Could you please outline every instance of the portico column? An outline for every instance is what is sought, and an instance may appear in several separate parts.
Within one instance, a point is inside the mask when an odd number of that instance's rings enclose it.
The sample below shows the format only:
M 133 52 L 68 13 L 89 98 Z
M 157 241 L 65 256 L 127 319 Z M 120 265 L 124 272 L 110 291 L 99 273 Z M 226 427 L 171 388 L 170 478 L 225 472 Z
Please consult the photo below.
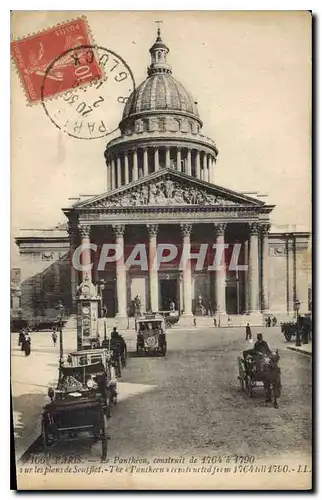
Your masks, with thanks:
M 116 244 L 121 256 L 116 261 L 116 281 L 117 303 L 117 312 L 116 316 L 120 317 L 124 317 L 127 315 L 126 306 L 126 272 L 124 262 L 124 237 L 125 225 L 113 225 L 113 230 L 115 234 Z
M 208 166 L 206 180 L 209 182 L 211 182 L 212 166 L 212 161 L 210 153 L 208 156 Z
M 170 167 L 170 149 L 171 148 L 167 147 L 165 149 L 165 167 L 168 168 Z
M 143 148 L 143 175 L 146 176 L 147 176 L 149 172 L 148 171 L 148 150 L 147 148 Z
M 249 313 L 249 281 L 248 276 L 249 270 L 248 266 L 249 256 L 249 242 L 247 238 L 244 243 L 244 263 L 247 267 L 245 271 L 244 284 L 245 305 L 245 313 Z
M 150 307 L 152 312 L 155 312 L 159 310 L 158 275 L 158 271 L 157 264 L 155 260 L 157 249 L 157 239 L 158 225 L 154 224 L 150 224 L 152 225 L 147 225 L 147 227 L 149 238 L 149 275 L 149 287 Z
M 125 184 L 126 186 L 129 182 L 129 162 L 128 153 L 127 150 L 124 154 L 124 161 L 125 179 Z
M 178 146 L 177 151 L 177 170 L 180 171 L 181 171 L 181 150 Z
M 249 224 L 250 230 L 249 259 L 249 264 L 248 262 L 249 270 L 248 274 L 249 280 L 249 287 L 250 309 L 250 313 L 254 312 L 258 312 L 259 308 L 259 266 L 258 243 L 258 238 L 259 224 L 256 222 Z
M 77 246 L 77 225 L 73 222 L 69 220 L 67 229 L 69 236 L 69 243 L 70 247 L 69 252 L 70 274 L 71 287 L 72 305 L 72 312 L 76 312 L 76 300 L 78 281 L 78 271 L 73 264 L 73 260 L 72 260 L 74 252 Z
M 202 176 L 202 180 L 206 181 L 207 179 L 207 155 L 208 154 L 204 153 L 203 158 L 203 163 Z
M 197 150 L 196 157 L 196 178 L 200 179 L 201 177 L 200 159 L 200 152 L 201 151 Z
M 262 311 L 267 311 L 269 308 L 268 292 L 269 290 L 269 248 L 268 236 L 270 228 L 270 224 L 264 224 L 261 226 L 262 246 L 262 276 L 261 305 Z
M 111 189 L 115 189 L 116 187 L 116 177 L 115 173 L 116 173 L 115 159 L 116 158 L 112 157 L 111 162 Z
M 183 283 L 183 315 L 187 316 L 192 315 L 192 295 L 191 284 L 192 280 L 191 271 L 191 262 L 189 258 L 184 264 L 182 269 Z M 191 242 L 190 237 L 192 229 L 192 224 L 181 224 L 181 230 L 183 238 L 183 250 L 190 254 Z
M 138 179 L 138 162 L 137 149 L 133 150 L 133 165 L 132 176 L 132 180 L 134 181 Z
M 226 224 L 222 223 L 214 224 L 215 232 L 215 239 L 216 247 L 215 251 L 222 253 L 222 258 L 220 264 L 220 268 L 215 270 L 215 285 L 216 307 L 216 311 L 217 315 L 226 314 L 226 273 L 225 252 L 224 248 L 225 242 L 225 236 Z M 219 268 L 219 262 L 218 265 Z
M 122 184 L 121 169 L 121 159 L 119 155 L 117 158 L 117 185 L 119 188 Z
M 82 269 L 82 280 L 83 282 L 87 276 L 91 282 L 92 280 L 92 273 L 90 268 L 91 264 L 91 251 L 89 246 L 90 244 L 90 225 L 81 225 L 77 228 L 81 237 L 81 244 L 82 248 L 81 257 L 81 265 L 89 269 Z
M 157 171 L 159 170 L 159 151 L 157 147 L 155 147 L 154 152 L 154 170 Z

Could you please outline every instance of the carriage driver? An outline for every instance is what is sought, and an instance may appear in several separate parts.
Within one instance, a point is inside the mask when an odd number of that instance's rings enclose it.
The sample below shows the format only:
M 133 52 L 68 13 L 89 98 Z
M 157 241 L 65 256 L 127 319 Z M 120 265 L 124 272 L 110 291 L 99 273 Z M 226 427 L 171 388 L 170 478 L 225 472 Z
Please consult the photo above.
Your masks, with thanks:
M 270 349 L 266 341 L 264 339 L 263 341 L 263 336 L 260 332 L 258 335 L 257 333 L 257 340 L 254 346 L 254 351 L 255 351 L 261 354 L 271 355 L 272 354 Z
M 257 366 L 259 361 L 260 356 L 265 355 L 271 356 L 273 354 L 272 353 L 266 341 L 263 340 L 263 335 L 259 332 L 257 335 L 257 340 L 255 344 L 253 349 L 251 349 L 243 351 L 243 356 L 246 362 L 246 360 L 247 356 L 251 355 Z

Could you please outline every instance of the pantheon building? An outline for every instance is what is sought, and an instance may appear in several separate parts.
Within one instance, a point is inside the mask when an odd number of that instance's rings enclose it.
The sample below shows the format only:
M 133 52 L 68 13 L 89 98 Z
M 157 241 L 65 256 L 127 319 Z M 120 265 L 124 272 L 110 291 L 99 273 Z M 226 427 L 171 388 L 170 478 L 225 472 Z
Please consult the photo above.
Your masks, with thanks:
M 83 262 L 93 264 L 93 269 L 87 273 L 92 282 L 101 284 L 103 300 L 108 317 L 118 319 L 121 323 L 130 313 L 131 302 L 136 296 L 140 297 L 142 311 L 168 311 L 172 301 L 182 323 L 192 323 L 192 315 L 201 311 L 219 316 L 223 325 L 227 321 L 248 320 L 260 323 L 265 313 L 278 316 L 294 315 L 296 300 L 301 302 L 301 312 L 308 312 L 310 305 L 310 276 L 309 233 L 297 231 L 295 227 L 273 228 L 269 221 L 274 208 L 264 196 L 240 193 L 215 185 L 218 148 L 214 140 L 202 134 L 203 124 L 193 97 L 174 77 L 168 61 L 169 50 L 158 31 L 156 40 L 150 49 L 151 62 L 145 79 L 126 102 L 119 127 L 120 135 L 109 142 L 105 150 L 107 185 L 107 191 L 98 196 L 76 200 L 70 208 L 63 208 L 67 223 L 53 229 L 21 231 L 16 240 L 20 254 L 20 306 L 23 317 L 47 317 L 54 313 L 54 306 L 58 299 L 62 299 L 71 315 L 74 310 L 77 286 L 85 276 L 70 265 L 70 253 L 81 244 L 95 243 L 100 249 L 104 243 L 116 243 L 124 249 L 124 258 L 108 264 L 103 270 L 97 270 L 97 255 L 89 250 L 83 251 Z M 190 264 L 181 269 L 177 258 L 162 263 L 158 269 L 151 265 L 151 256 L 155 254 L 157 245 L 170 243 L 180 250 L 190 243 L 192 252 L 198 252 L 201 244 L 209 244 L 203 267 L 197 266 L 197 259 L 191 259 Z M 134 263 L 128 268 L 125 262 L 137 244 L 145 246 L 149 265 L 145 268 Z M 211 270 L 215 244 L 227 244 L 224 262 L 220 270 Z M 240 249 L 238 262 L 248 269 L 231 269 L 230 263 L 233 247 L 237 243 Z

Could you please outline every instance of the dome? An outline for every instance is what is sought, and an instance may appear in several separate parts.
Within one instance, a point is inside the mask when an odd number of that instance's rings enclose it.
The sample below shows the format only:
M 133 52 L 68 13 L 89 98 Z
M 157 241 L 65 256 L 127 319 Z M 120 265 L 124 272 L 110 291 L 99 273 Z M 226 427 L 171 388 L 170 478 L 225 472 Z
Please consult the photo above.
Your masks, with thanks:
M 197 118 L 199 118 L 197 107 L 192 96 L 187 91 L 182 84 L 173 78 L 171 74 L 167 73 L 154 73 L 145 80 L 130 96 L 124 108 L 122 120 L 126 119 L 131 115 L 156 111 L 165 111 L 170 112 L 172 111 L 186 113 L 193 115 Z

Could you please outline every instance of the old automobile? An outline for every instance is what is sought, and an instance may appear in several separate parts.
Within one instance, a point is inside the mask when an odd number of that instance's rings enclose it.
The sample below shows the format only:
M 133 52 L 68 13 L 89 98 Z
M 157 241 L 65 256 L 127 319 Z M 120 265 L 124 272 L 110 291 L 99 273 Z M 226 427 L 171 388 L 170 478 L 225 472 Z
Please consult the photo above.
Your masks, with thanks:
M 105 460 L 107 452 L 107 433 L 108 397 L 106 393 L 105 371 L 102 363 L 96 363 L 89 365 L 67 366 L 61 366 L 58 384 L 56 389 L 48 388 L 48 395 L 51 400 L 43 409 L 42 420 L 42 440 L 47 463 L 50 463 L 50 454 L 52 449 L 59 444 L 74 441 L 86 440 L 93 443 L 101 441 L 101 459 Z
M 115 370 L 112 358 L 114 353 L 104 348 L 95 348 L 91 349 L 71 352 L 66 359 L 71 368 L 75 368 L 75 377 L 82 383 L 86 384 L 88 378 L 92 378 L 96 384 L 97 392 L 101 391 L 106 399 L 106 412 L 107 416 L 110 416 L 111 407 L 117 403 L 117 382 Z
M 166 336 L 165 321 L 162 315 L 155 313 L 148 313 L 140 317 L 136 318 L 135 325 L 137 336 L 137 354 L 156 354 L 158 353 L 165 357 L 167 347 Z

